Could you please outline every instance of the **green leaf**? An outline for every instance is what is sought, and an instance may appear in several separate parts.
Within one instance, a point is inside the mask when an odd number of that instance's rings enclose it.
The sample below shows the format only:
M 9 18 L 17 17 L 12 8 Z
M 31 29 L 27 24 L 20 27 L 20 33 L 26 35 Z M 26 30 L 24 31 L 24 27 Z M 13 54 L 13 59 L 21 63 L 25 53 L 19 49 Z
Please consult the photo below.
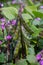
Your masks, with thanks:
M 43 39 L 40 39 L 39 42 L 39 46 L 42 50 L 43 48 Z
M 31 54 L 32 55 L 28 55 L 27 57 L 27 61 L 32 65 L 37 65 L 36 57 L 35 56 Z
M 43 25 L 43 20 L 41 20 L 40 23 L 40 25 Z
M 33 31 L 34 32 L 38 31 L 38 28 L 36 26 L 32 25 L 30 27 Z
M 23 13 L 22 15 L 23 19 L 32 19 L 32 16 L 31 15 L 26 13 L 27 14 Z
M 32 16 L 31 15 L 26 13 L 27 14 L 24 13 L 23 12 L 22 17 L 27 24 L 29 21 L 29 19 L 32 19 Z
M 31 46 L 28 50 L 29 52 L 29 54 L 34 55 L 35 55 L 34 47 Z
M 14 7 L 4 7 L 3 9 L 2 7 L 2 12 L 5 16 L 7 18 L 10 20 L 14 19 L 16 17 L 14 16 L 18 14 L 18 13 L 17 9 Z
M 41 29 L 39 29 L 35 26 L 33 25 L 32 24 L 30 28 L 33 30 L 34 33 L 32 35 L 33 37 L 37 37 L 41 31 Z
M 4 53 L 1 53 L 0 56 L 0 62 L 4 62 L 5 61 L 5 57 Z
M 33 5 L 35 4 L 31 1 L 33 0 L 27 0 L 27 3 L 31 5 Z
M 3 33 L 1 27 L 0 30 L 0 35 L 4 34 Z
M 17 64 L 9 63 L 7 64 L 11 65 L 15 65 Z
M 33 16 L 35 15 L 33 13 L 30 7 L 29 9 L 29 6 L 26 6 L 25 9 L 27 12 Z
M 41 10 L 37 10 L 42 13 L 43 13 L 43 9 L 39 9 Z
M 27 65 L 27 63 L 25 59 L 22 59 L 17 62 L 16 61 L 16 65 Z
M 32 25 L 40 25 L 40 21 L 36 20 L 35 19 L 32 23 L 34 24 Z
M 3 40 L 3 38 L 4 37 L 0 36 L 0 40 Z
M 39 2 L 36 4 L 34 5 L 37 7 L 39 7 L 41 3 Z
M 33 11 L 37 11 L 37 7 L 35 5 L 33 6 L 29 6 L 29 8 Z
M 37 19 L 38 16 L 39 18 L 43 18 L 43 13 L 38 11 L 33 11 L 33 13 Z

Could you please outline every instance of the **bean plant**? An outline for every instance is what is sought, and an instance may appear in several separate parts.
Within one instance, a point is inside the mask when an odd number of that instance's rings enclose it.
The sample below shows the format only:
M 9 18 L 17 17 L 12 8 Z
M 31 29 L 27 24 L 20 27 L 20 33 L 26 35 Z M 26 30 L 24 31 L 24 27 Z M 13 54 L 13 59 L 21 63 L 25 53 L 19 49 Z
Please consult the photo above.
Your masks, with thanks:
M 10 65 L 8 64 L 13 65 L 43 65 L 43 1 L 41 0 L 40 1 L 38 0 L 33 1 L 35 0 L 24 0 L 26 1 L 22 0 L 0 0 L 0 65 L 7 65 L 5 64 Z

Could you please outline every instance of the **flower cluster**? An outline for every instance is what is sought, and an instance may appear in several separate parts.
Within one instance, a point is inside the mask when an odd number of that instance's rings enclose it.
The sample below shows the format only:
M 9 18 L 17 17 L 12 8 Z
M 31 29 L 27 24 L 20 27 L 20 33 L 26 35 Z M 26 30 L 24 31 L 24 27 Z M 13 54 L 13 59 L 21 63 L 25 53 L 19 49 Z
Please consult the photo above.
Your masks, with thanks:
M 40 6 L 40 9 L 43 9 L 43 6 Z
M 12 38 L 12 36 L 11 35 L 7 35 L 6 38 L 6 40 L 11 40 Z
M 41 64 L 39 65 L 43 65 L 43 50 L 38 54 L 36 56 L 37 61 Z
M 1 18 L 0 20 L 1 24 L 0 25 L 1 27 L 0 28 L 2 29 L 2 33 L 6 28 L 9 29 L 6 31 L 10 32 L 8 30 L 10 30 L 11 27 L 14 28 L 12 27 L 16 25 L 16 20 L 7 21 L 7 23 L 5 19 L 6 18 Z M 6 38 L 4 39 L 9 40 L 13 37 L 10 36 L 10 33 L 7 37 L 6 35 Z
M 39 17 L 34 20 L 39 21 L 41 20 L 41 19 Z
M 0 8 L 4 7 L 3 6 L 2 2 L 1 4 L 0 2 Z
M 16 2 L 16 0 L 12 0 L 12 4 L 15 4 Z
M 10 28 L 12 27 L 13 28 L 16 24 L 16 19 L 10 20 L 11 21 L 7 20 L 6 19 L 1 13 L 0 16 L 0 27 L 4 35 L 4 31 L 6 30 L 8 32 L 6 37 L 5 35 L 4 37 L 5 41 L 6 39 L 7 41 L 12 39 L 12 37 L 9 32 Z M 0 8 L 2 8 L 4 6 L 3 3 L 0 3 Z M 16 0 L 13 0 L 12 2 L 14 5 L 14 1 Z M 0 46 L 2 43 L 2 41 L 0 41 Z M 2 11 L 1 10 L 1 12 L 2 12 Z M 8 33 L 9 33 L 9 34 L 8 35 Z
M 0 44 L 1 46 L 2 42 L 0 39 Z

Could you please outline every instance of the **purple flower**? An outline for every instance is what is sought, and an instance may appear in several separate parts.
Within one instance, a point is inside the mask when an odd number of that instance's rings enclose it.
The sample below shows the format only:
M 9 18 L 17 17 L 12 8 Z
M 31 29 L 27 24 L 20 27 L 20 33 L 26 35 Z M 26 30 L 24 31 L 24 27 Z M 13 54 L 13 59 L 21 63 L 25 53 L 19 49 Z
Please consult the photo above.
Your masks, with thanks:
M 0 8 L 4 6 L 2 5 L 4 4 L 0 3 Z
M 10 35 L 6 36 L 7 41 L 8 40 L 11 40 L 13 38 L 11 37 L 13 36 Z
M 43 9 L 43 6 L 40 6 L 41 9 Z
M 39 61 L 41 58 L 41 54 L 37 54 L 36 57 L 37 60 Z
M 13 26 L 16 25 L 16 20 L 12 20 L 11 23 Z
M 5 26 L 10 26 L 10 24 L 11 24 L 9 20 L 7 21 L 9 22 L 6 22 Z
M 5 28 L 5 24 L 3 22 L 1 25 L 2 30 L 6 29 Z
M 0 46 L 2 43 L 2 41 L 0 41 Z
M 40 52 L 43 53 L 43 50 Z
M 15 4 L 16 2 L 16 0 L 12 0 L 12 4 Z
M 7 24 L 8 23 L 9 26 L 11 24 L 9 20 L 8 20 Z
M 34 20 L 40 21 L 41 19 L 39 17 Z
M 3 22 L 5 22 L 5 18 L 1 18 L 0 20 Z
M 38 54 L 37 53 L 36 58 L 40 65 L 43 65 L 43 50 Z
M 40 62 L 40 65 L 43 65 L 43 60 L 40 60 L 39 64 Z

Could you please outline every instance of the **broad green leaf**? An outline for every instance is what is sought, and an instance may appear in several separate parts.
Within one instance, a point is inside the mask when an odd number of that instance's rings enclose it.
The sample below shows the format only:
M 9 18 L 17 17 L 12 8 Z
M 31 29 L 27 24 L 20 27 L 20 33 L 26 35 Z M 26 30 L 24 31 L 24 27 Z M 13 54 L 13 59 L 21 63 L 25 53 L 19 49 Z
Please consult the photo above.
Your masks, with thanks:
M 37 11 L 37 7 L 35 6 L 26 6 L 25 8 L 28 13 L 29 11 L 29 15 L 30 13 L 33 17 L 34 15 L 32 11 Z
M 28 23 L 30 18 L 31 20 L 32 18 L 32 16 L 31 15 L 26 13 L 27 14 L 23 13 L 22 16 L 25 22 Z
M 0 56 L 0 62 L 4 62 L 5 61 L 5 57 L 4 53 L 1 53 Z
M 36 61 L 37 63 L 36 58 L 35 56 L 31 54 L 32 55 L 28 55 L 27 58 L 28 62 L 32 65 L 36 65 Z
M 14 16 L 18 14 L 18 13 L 17 9 L 14 7 L 4 7 L 3 9 L 2 7 L 2 12 L 5 16 L 7 18 L 10 20 L 14 19 L 16 17 Z
M 38 31 L 33 34 L 31 35 L 34 37 L 40 36 L 39 35 L 40 32 Z
M 33 30 L 34 33 L 32 35 L 33 37 L 37 37 L 41 31 L 41 29 L 39 29 L 35 26 L 33 25 L 32 24 L 30 28 Z
M 29 6 L 29 8 L 33 11 L 37 11 L 37 7 L 35 5 L 33 6 Z
M 22 59 L 18 61 L 17 60 L 16 65 L 27 65 L 27 63 L 25 59 Z
M 33 16 L 35 15 L 33 13 L 30 7 L 29 9 L 29 6 L 26 6 L 25 9 L 27 12 Z
M 30 27 L 33 31 L 34 32 L 38 31 L 38 28 L 36 26 L 32 25 Z
M 4 37 L 0 36 L 0 40 L 3 40 L 3 38 Z
M 34 24 L 32 25 L 40 25 L 40 21 L 36 20 L 35 19 L 32 23 Z
M 27 14 L 23 13 L 22 15 L 23 19 L 32 19 L 32 16 L 31 15 L 26 13 Z
M 39 2 L 36 4 L 34 5 L 37 7 L 39 7 L 41 3 Z
M 37 21 L 39 20 L 33 20 L 32 23 L 34 25 L 38 25 L 42 27 L 43 27 L 43 20 Z
M 43 13 L 43 9 L 39 9 L 41 10 L 37 10 L 42 13 Z
M 43 18 L 43 13 L 38 11 L 33 11 L 33 13 L 37 19 L 38 16 L 39 18 Z
M 43 25 L 43 18 L 40 22 L 40 25 Z
M 35 55 L 34 47 L 31 46 L 28 50 L 29 54 L 34 55 Z
M 33 0 L 27 0 L 27 3 L 31 5 L 33 5 L 35 4 L 31 1 Z

